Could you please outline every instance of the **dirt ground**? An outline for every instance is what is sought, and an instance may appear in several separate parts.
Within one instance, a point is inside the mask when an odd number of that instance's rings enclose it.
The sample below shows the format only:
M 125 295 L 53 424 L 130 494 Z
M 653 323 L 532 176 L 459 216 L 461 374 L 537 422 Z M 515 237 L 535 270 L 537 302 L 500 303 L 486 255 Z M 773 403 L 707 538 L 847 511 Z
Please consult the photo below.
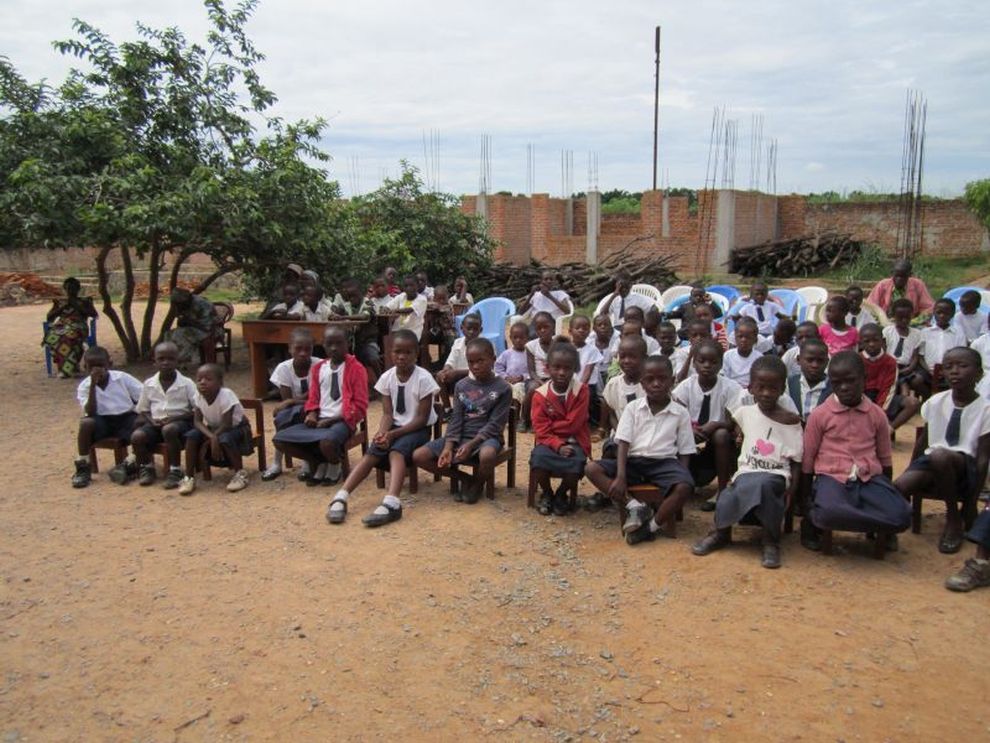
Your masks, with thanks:
M 902 535 L 900 551 L 881 562 L 871 559 L 865 539 L 843 534 L 833 557 L 810 553 L 787 536 L 780 571 L 762 570 L 751 530 L 737 529 L 735 547 L 702 559 L 689 554 L 689 545 L 707 530 L 711 516 L 690 507 L 676 539 L 628 547 L 620 538 L 615 512 L 546 519 L 526 509 L 524 491 L 498 489 L 496 501 L 469 506 L 455 503 L 425 476 L 418 496 L 406 497 L 403 521 L 371 532 L 359 520 L 379 500 L 372 481 L 358 489 L 347 524 L 331 528 L 323 518 L 330 490 L 306 488 L 289 476 L 228 495 L 223 474 L 187 499 L 161 489 L 113 486 L 102 473 L 86 491 L 69 487 L 76 426 L 75 382 L 45 378 L 39 339 L 45 305 L 0 309 L 6 352 L 0 383 L 4 409 L 0 425 L 7 474 L 0 496 L 0 667 L 0 733 L 5 741 L 365 740 L 375 737 L 420 740 L 735 740 L 884 741 L 987 740 L 990 736 L 988 686 L 979 676 L 990 657 L 983 635 L 990 591 L 956 596 L 941 586 L 972 549 L 948 558 L 935 550 L 942 519 L 938 505 L 929 505 L 922 535 Z M 235 365 L 227 384 L 247 395 L 247 357 L 235 323 Z M 909 432 L 896 443 L 897 473 L 907 462 Z M 99 337 L 120 355 L 106 320 Z M 524 435 L 521 462 L 526 463 L 531 437 Z M 149 369 L 128 369 L 142 379 Z

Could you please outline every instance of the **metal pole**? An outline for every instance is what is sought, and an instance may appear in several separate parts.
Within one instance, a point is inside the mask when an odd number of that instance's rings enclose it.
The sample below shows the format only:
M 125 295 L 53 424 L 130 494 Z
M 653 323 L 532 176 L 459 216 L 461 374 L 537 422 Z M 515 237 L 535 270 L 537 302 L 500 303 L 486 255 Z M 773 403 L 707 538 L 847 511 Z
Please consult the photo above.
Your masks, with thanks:
M 659 100 L 659 79 L 661 26 L 656 26 L 655 31 L 655 95 L 654 118 L 653 166 L 653 172 L 652 187 L 655 192 L 657 188 L 658 148 L 658 122 Z

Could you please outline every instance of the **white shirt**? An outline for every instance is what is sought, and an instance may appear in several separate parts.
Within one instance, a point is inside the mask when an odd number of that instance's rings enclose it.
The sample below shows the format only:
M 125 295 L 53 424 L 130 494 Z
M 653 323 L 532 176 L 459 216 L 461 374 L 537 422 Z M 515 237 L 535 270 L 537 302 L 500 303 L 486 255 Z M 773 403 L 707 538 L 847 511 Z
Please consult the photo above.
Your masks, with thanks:
M 579 378 L 583 380 L 583 373 L 589 366 L 593 367 L 588 378 L 588 384 L 593 386 L 598 385 L 599 381 L 596 375 L 596 371 L 598 364 L 603 360 L 603 355 L 595 345 L 591 342 L 586 341 L 585 345 L 578 349 L 581 371 Z
M 982 362 L 982 366 L 985 378 L 990 376 L 990 331 L 982 335 L 971 343 L 969 347 L 981 354 Z
M 978 309 L 973 315 L 966 315 L 962 311 L 958 311 L 953 318 L 952 325 L 962 331 L 966 338 L 968 344 L 987 331 L 988 323 L 987 314 Z
M 466 337 L 457 337 L 452 344 L 451 349 L 444 364 L 445 368 L 450 368 L 454 370 L 466 370 L 469 368 L 466 356 Z
M 697 453 L 690 417 L 687 410 L 672 398 L 665 408 L 655 415 L 651 412 L 648 399 L 644 397 L 628 403 L 619 420 L 615 434 L 615 440 L 629 443 L 628 456 L 648 457 L 658 459 L 667 459 Z
M 373 308 L 378 311 L 389 306 L 389 304 L 393 298 L 387 295 L 383 297 L 370 296 L 369 300 Z
M 827 376 L 822 378 L 817 384 L 813 385 L 807 380 L 802 372 L 799 381 L 801 408 L 798 413 L 802 419 L 806 421 L 815 408 L 829 398 L 822 399 L 822 393 L 829 382 Z
M 628 295 L 624 298 L 624 306 L 622 297 L 614 294 L 615 293 L 606 296 L 615 296 L 609 308 L 608 313 L 614 327 L 620 327 L 623 321 L 619 310 L 627 310 L 631 307 L 637 307 L 643 310 L 644 315 L 652 309 L 655 305 L 654 301 L 644 295 L 636 293 L 630 291 Z
M 420 400 L 433 396 L 440 389 L 432 375 L 419 366 L 415 366 L 408 380 L 404 382 L 399 381 L 395 367 L 388 369 L 379 379 L 374 388 L 382 395 L 386 395 L 391 399 L 393 414 L 393 422 L 396 427 L 404 426 L 414 419 Z M 397 412 L 399 389 L 402 385 L 405 404 L 405 411 L 401 413 Z M 434 407 L 430 405 L 428 418 L 425 425 L 430 426 L 436 421 L 437 416 Z
M 942 363 L 945 353 L 955 347 L 968 345 L 962 331 L 954 327 L 943 329 L 936 326 L 929 326 L 921 329 L 924 345 L 921 353 L 929 370 Z
M 603 399 L 616 414 L 616 419 L 619 420 L 627 405 L 633 400 L 643 398 L 645 394 L 642 385 L 638 382 L 631 384 L 625 381 L 624 374 L 620 374 L 608 380 L 602 394 Z
M 302 303 L 302 320 L 312 322 L 326 322 L 332 313 L 332 303 L 325 296 L 318 301 L 316 309 L 312 310 L 304 303 Z
M 985 372 L 976 389 L 978 394 L 986 401 L 990 402 L 990 372 Z
M 710 397 L 709 409 L 709 422 L 721 422 L 725 420 L 725 412 L 734 410 L 738 405 L 738 401 L 743 392 L 742 388 L 735 382 L 723 376 L 718 376 L 715 385 L 707 392 L 702 390 L 698 378 L 694 376 L 686 379 L 678 384 L 674 389 L 672 395 L 676 400 L 688 410 L 691 422 L 698 422 L 704 397 Z
M 306 308 L 302 301 L 297 299 L 297 300 L 291 307 L 287 307 L 286 302 L 281 302 L 273 306 L 269 312 L 273 313 L 277 311 L 281 311 L 288 315 L 289 314 L 295 314 L 302 317 Z
M 424 327 L 428 302 L 424 294 L 418 294 L 415 299 L 409 300 L 404 292 L 392 298 L 387 305 L 390 310 L 413 309 L 412 313 L 395 316 L 392 320 L 391 330 L 408 329 L 416 335 L 417 339 L 421 338 Z
M 432 301 L 434 297 L 435 288 L 430 286 L 426 286 L 420 294 L 425 297 L 428 301 Z
M 526 350 L 534 356 L 534 369 L 536 374 L 535 378 L 539 380 L 543 380 L 548 378 L 546 366 L 547 351 L 542 348 L 539 337 L 526 342 Z
M 788 377 L 801 371 L 798 360 L 798 356 L 800 352 L 800 348 L 797 345 L 785 351 L 781 359 L 785 365 Z
M 608 377 L 608 370 L 614 355 L 613 344 L 620 335 L 618 331 L 613 330 L 612 336 L 604 349 L 598 347 L 596 334 L 589 338 L 589 342 L 597 348 L 602 355 L 602 358 L 598 365 L 599 384 L 604 384 Z
M 847 313 L 846 318 L 846 324 L 859 330 L 864 325 L 872 323 L 877 325 L 878 319 L 871 310 L 862 305 L 858 314 Z
M 277 388 L 284 386 L 290 388 L 292 397 L 297 398 L 301 397 L 308 392 L 308 384 L 309 370 L 304 377 L 297 377 L 293 364 L 293 359 L 290 358 L 278 364 L 273 371 L 269 381 Z M 318 357 L 312 355 L 310 368 L 320 360 Z
M 905 366 L 910 363 L 916 349 L 922 354 L 924 350 L 924 340 L 921 330 L 908 327 L 908 336 L 901 336 L 895 326 L 891 324 L 882 329 L 882 333 L 886 346 L 886 352 L 895 357 L 898 365 Z M 900 354 L 895 354 L 899 341 L 903 338 L 904 342 Z
M 96 400 L 96 414 L 101 416 L 118 415 L 133 411 L 142 394 L 143 386 L 138 380 L 128 373 L 112 369 L 108 371 L 109 379 L 105 389 L 98 386 L 95 394 Z M 89 375 L 82 380 L 77 389 L 77 399 L 85 414 L 85 408 L 89 395 L 92 381 Z
M 331 367 L 331 361 L 320 365 L 318 382 L 320 386 L 320 408 L 319 417 L 325 419 L 342 418 L 343 385 L 344 363 L 339 364 L 335 369 Z M 334 375 L 336 377 L 340 394 L 337 400 L 332 400 L 331 393 Z
M 739 311 L 740 316 L 749 317 L 757 322 L 759 335 L 772 335 L 778 320 L 778 316 L 786 316 L 783 307 L 775 302 L 768 299 L 760 307 L 751 301 L 744 305 Z M 763 320 L 759 319 L 758 307 L 763 310 Z
M 647 346 L 647 356 L 660 355 L 660 344 L 655 338 L 646 334 L 645 330 L 640 332 Z M 618 356 L 618 348 L 621 341 L 621 333 L 617 333 L 613 335 L 609 350 L 613 357 Z
M 195 404 L 202 415 L 203 420 L 211 429 L 217 427 L 221 424 L 224 414 L 229 410 L 233 409 L 232 426 L 239 426 L 244 419 L 244 411 L 238 398 L 234 392 L 226 387 L 221 387 L 213 403 L 208 403 L 199 392 L 196 393 Z
M 688 359 L 691 349 L 690 345 L 676 348 L 673 354 L 669 357 L 675 377 L 679 375 Z M 687 375 L 693 378 L 697 373 L 692 363 Z
M 566 314 L 570 314 L 570 311 L 563 311 L 553 302 L 538 290 L 530 299 L 530 316 L 534 316 L 539 312 L 547 312 L 552 316 L 554 320 Z M 552 290 L 550 293 L 553 297 L 567 305 L 573 310 L 573 305 L 568 294 L 562 290 Z
M 741 475 L 748 473 L 762 473 L 782 476 L 790 483 L 790 467 L 792 462 L 800 462 L 803 454 L 803 429 L 800 423 L 785 425 L 773 420 L 762 413 L 756 404 L 739 407 L 732 416 L 742 430 L 743 440 L 736 472 L 733 477 L 733 481 Z
M 737 348 L 732 348 L 723 355 L 722 375 L 736 382 L 742 387 L 748 387 L 750 380 L 750 371 L 752 364 L 759 358 L 764 354 L 754 348 L 747 357 L 741 356 Z
M 177 371 L 175 378 L 167 390 L 162 389 L 159 372 L 144 382 L 136 409 L 138 413 L 150 414 L 150 418 L 154 421 L 185 415 L 193 411 L 197 392 L 195 384 L 192 380 Z
M 990 433 L 990 402 L 979 396 L 962 410 L 960 425 L 960 437 L 957 445 L 949 446 L 946 440 L 946 432 L 950 418 L 955 407 L 952 398 L 952 390 L 934 394 L 922 405 L 921 414 L 927 424 L 928 432 L 928 447 L 924 454 L 930 454 L 934 448 L 943 448 L 964 453 L 976 457 L 979 438 Z

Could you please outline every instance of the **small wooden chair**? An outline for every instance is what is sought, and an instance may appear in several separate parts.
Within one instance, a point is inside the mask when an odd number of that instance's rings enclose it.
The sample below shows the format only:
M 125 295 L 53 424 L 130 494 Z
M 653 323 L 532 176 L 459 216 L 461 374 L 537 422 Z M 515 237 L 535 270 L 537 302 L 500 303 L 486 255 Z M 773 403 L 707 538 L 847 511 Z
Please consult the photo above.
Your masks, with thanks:
M 252 440 L 258 459 L 258 469 L 262 472 L 267 468 L 266 445 L 264 426 L 264 411 L 262 401 L 255 398 L 241 398 L 240 403 L 245 410 L 253 410 L 255 414 L 255 421 L 252 430 Z M 204 480 L 209 482 L 212 478 L 211 466 L 208 460 L 201 460 L 200 466 Z
M 976 518 L 978 510 L 978 499 L 980 487 L 974 491 L 960 494 L 958 499 L 962 505 L 961 513 L 965 530 L 969 530 Z M 942 499 L 929 492 L 916 492 L 911 495 L 912 516 L 911 523 L 911 532 L 917 534 L 921 534 L 923 500 L 927 498 L 942 502 Z M 924 435 L 925 426 L 917 426 L 915 439 L 916 443 Z
M 650 484 L 629 485 L 626 492 L 630 497 L 647 504 L 657 510 L 665 498 L 658 487 Z M 684 517 L 683 513 L 683 509 L 678 509 L 675 518 L 675 522 L 670 524 L 668 534 L 671 538 L 676 536 L 676 522 L 683 521 Z M 623 524 L 628 516 L 627 508 L 623 507 L 618 509 L 620 528 Z
M 121 439 L 114 437 L 100 439 L 92 445 L 89 452 L 89 460 L 91 472 L 96 475 L 99 471 L 97 453 L 97 449 L 112 450 L 114 455 L 115 465 L 118 465 L 124 461 L 127 455 L 127 443 Z
M 878 532 L 875 536 L 873 548 L 873 557 L 878 560 L 884 560 L 886 551 L 885 544 L 886 532 Z M 833 554 L 833 530 L 821 530 L 821 539 L 822 553 L 829 556 Z
M 532 470 L 530 468 L 528 486 L 527 507 L 531 508 L 535 508 L 536 504 L 536 493 L 538 486 L 536 481 L 533 476 Z M 576 485 L 568 491 L 569 505 L 570 510 L 573 511 L 577 509 L 577 495 L 578 497 L 577 485 Z
M 506 483 L 509 488 L 515 488 L 516 450 L 516 424 L 519 406 L 517 402 L 511 401 L 507 429 L 506 444 L 496 456 L 495 463 L 496 469 L 500 464 L 508 463 L 506 474 Z M 458 465 L 453 465 L 434 474 L 434 481 L 440 481 L 441 477 L 445 476 L 450 478 L 450 491 L 453 495 L 458 490 L 462 476 L 460 467 L 471 467 L 472 477 L 477 476 L 478 466 L 476 462 Z M 494 500 L 495 482 L 495 470 L 485 482 L 485 495 L 490 500 Z M 435 438 L 439 438 L 435 429 Z

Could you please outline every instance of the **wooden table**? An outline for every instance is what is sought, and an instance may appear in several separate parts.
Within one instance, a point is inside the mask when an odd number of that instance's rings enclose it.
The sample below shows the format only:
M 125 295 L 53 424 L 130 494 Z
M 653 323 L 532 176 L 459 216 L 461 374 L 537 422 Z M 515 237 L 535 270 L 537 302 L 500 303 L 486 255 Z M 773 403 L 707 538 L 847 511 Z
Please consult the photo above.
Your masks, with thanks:
M 329 325 L 339 327 L 347 332 L 363 325 L 365 321 L 353 320 L 336 320 L 324 322 L 289 321 L 285 320 L 243 320 L 242 325 L 243 337 L 248 345 L 251 365 L 251 378 L 254 397 L 262 398 L 266 393 L 269 375 L 266 363 L 265 346 L 273 344 L 288 345 L 293 331 L 304 328 L 310 330 L 317 345 L 322 343 L 325 330 Z

